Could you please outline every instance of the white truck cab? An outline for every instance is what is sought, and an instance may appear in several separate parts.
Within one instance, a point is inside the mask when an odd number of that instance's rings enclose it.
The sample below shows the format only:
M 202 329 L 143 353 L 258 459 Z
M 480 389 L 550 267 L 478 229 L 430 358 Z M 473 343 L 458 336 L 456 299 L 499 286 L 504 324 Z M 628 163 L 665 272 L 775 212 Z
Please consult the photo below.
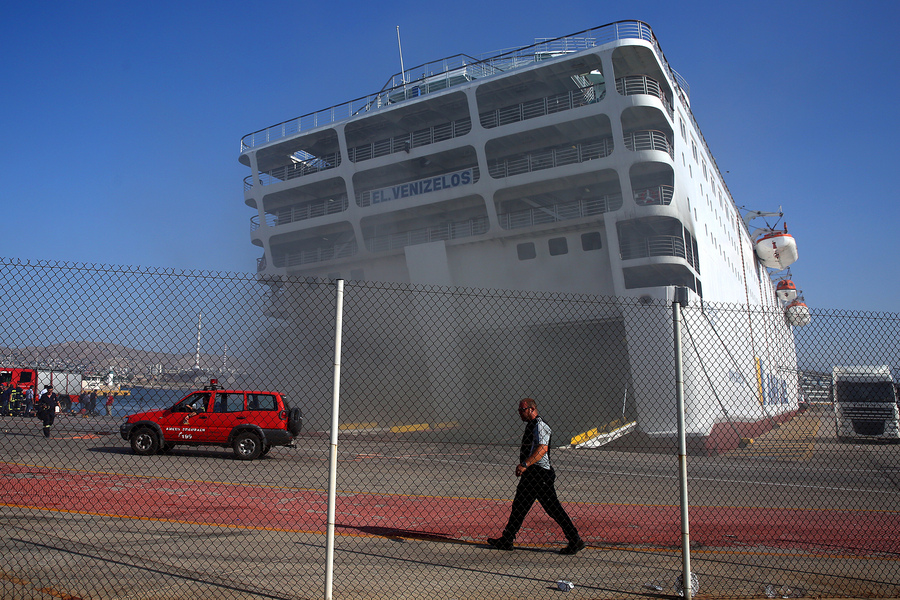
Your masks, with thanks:
M 837 436 L 840 440 L 859 439 L 900 439 L 900 433 L 897 394 L 889 365 L 881 366 L 834 366 L 832 376 L 833 404 L 835 413 Z

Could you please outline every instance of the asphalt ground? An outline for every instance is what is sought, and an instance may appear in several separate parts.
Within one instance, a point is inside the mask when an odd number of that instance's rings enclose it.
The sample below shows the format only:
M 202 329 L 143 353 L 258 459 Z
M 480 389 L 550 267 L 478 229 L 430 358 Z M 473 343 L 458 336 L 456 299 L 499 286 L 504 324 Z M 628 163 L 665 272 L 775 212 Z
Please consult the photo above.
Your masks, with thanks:
M 3 419 L 0 507 L 4 549 L 0 581 L 3 598 L 322 598 L 325 594 L 325 537 L 328 442 L 324 435 L 305 435 L 296 448 L 275 448 L 266 459 L 249 463 L 233 460 L 230 451 L 214 448 L 183 448 L 163 456 L 135 458 L 117 432 L 119 419 L 60 417 L 51 440 L 41 438 L 37 420 Z M 557 594 L 556 579 L 574 581 L 571 598 L 671 597 L 681 561 L 675 456 L 619 450 L 596 451 L 588 463 L 578 451 L 553 450 L 561 498 L 602 496 L 602 502 L 566 504 L 590 546 L 573 558 L 556 554 L 561 543 L 535 507 L 512 552 L 493 551 L 484 542 L 503 528 L 515 482 L 509 474 L 516 453 L 507 446 L 412 444 L 400 437 L 373 430 L 344 435 L 340 444 L 333 597 L 338 598 L 531 598 Z M 900 593 L 900 513 L 883 509 L 900 496 L 893 478 L 900 466 L 899 446 L 838 445 L 825 425 L 828 415 L 812 410 L 727 456 L 690 458 L 692 568 L 700 579 L 700 597 L 761 598 L 768 592 L 790 597 L 897 597 Z M 840 528 L 841 546 L 833 545 L 835 527 Z

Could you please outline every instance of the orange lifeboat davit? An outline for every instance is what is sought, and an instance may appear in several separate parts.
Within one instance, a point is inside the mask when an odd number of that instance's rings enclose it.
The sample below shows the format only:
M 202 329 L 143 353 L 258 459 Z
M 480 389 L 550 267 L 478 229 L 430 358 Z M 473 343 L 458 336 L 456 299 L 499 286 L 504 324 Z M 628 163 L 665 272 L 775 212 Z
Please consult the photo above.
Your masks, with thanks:
M 793 236 L 787 233 L 787 225 L 783 231 L 770 230 L 756 240 L 756 252 L 762 263 L 768 268 L 783 270 L 795 262 L 798 257 L 797 246 Z
M 801 327 L 810 323 L 811 319 L 811 314 L 807 305 L 799 299 L 795 299 L 787 304 L 785 308 L 785 319 L 788 325 L 796 327 Z
M 788 279 L 783 279 L 776 285 L 776 294 L 779 299 L 784 302 L 789 302 L 794 300 L 798 297 L 798 292 L 796 286 L 792 280 Z

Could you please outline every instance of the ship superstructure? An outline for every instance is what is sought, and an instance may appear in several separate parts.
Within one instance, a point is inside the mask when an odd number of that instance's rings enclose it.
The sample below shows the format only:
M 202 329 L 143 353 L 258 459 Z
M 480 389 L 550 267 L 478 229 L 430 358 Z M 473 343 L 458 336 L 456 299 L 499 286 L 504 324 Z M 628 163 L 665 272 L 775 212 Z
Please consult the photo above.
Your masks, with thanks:
M 696 298 L 777 309 L 778 301 L 767 270 L 693 116 L 686 82 L 670 67 L 649 25 L 626 20 L 479 59 L 462 54 L 397 73 L 380 92 L 245 135 L 240 159 L 252 172 L 244 181 L 245 202 L 255 210 L 251 241 L 265 250 L 257 265 L 259 279 L 272 285 L 271 315 L 290 318 L 279 288 L 282 275 L 639 297 L 647 303 L 669 301 L 674 286 L 687 286 Z M 790 391 L 796 389 L 796 361 L 790 329 L 783 322 L 768 333 L 783 339 L 776 354 L 746 347 L 746 331 L 716 332 L 759 377 L 774 378 L 760 403 L 747 402 L 743 391 L 725 392 L 729 420 L 758 421 L 774 412 L 790 411 Z M 651 435 L 670 435 L 676 423 L 653 378 L 632 373 L 628 385 L 639 429 Z M 723 418 L 719 410 L 703 411 L 712 396 L 697 372 L 697 383 L 689 388 L 697 417 L 689 427 L 694 435 L 709 439 Z M 670 329 L 639 333 L 643 344 L 657 342 L 656 352 L 670 353 Z M 637 324 L 625 320 L 623 326 L 633 347 Z

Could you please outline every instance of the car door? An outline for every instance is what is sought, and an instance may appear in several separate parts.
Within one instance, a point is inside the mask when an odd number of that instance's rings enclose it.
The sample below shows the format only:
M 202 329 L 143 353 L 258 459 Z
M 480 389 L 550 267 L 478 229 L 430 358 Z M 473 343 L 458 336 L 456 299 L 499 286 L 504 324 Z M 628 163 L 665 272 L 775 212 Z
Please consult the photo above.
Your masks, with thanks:
M 275 394 L 260 392 L 247 392 L 247 408 L 249 415 L 249 419 L 263 429 L 284 429 L 283 424 L 280 418 L 279 409 L 279 404 Z
M 211 443 L 226 444 L 233 428 L 248 421 L 245 409 L 245 395 L 242 391 L 222 390 L 217 390 L 212 401 L 212 411 L 207 414 L 208 437 Z
M 209 432 L 208 417 L 212 393 L 204 391 L 190 394 L 165 413 L 160 423 L 166 441 L 177 443 L 209 443 Z

